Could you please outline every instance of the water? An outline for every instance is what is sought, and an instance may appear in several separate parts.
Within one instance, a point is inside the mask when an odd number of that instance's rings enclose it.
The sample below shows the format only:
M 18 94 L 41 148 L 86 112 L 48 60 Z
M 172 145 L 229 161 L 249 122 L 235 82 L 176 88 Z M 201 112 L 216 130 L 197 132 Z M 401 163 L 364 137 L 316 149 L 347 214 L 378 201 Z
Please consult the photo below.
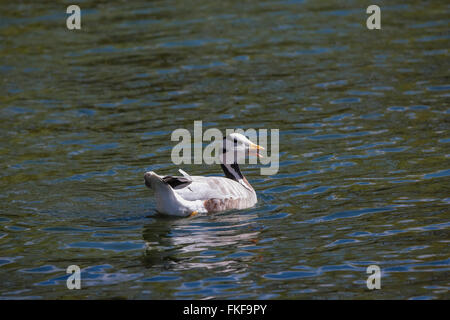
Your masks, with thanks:
M 187 6 L 180 1 L 118 3 L 79 1 L 82 12 L 82 31 L 67 31 L 65 8 L 50 1 L 39 4 L 2 3 L 0 13 L 0 151 L 1 163 L 0 184 L 0 298 L 66 299 L 73 298 L 181 299 L 241 298 L 258 299 L 373 299 L 449 299 L 449 226 L 449 141 L 449 5 L 442 1 L 381 2 L 382 30 L 367 31 L 365 7 L 356 1 L 211 2 L 197 1 Z M 184 219 L 170 219 L 156 215 L 151 191 L 144 186 L 143 173 L 152 169 L 161 174 L 174 174 L 178 167 L 170 162 L 170 133 L 177 128 L 193 129 L 193 120 L 202 120 L 204 128 L 280 128 L 280 170 L 276 176 L 260 176 L 258 165 L 241 168 L 258 193 L 259 201 L 255 208 Z M 66 289 L 66 268 L 74 263 L 82 268 L 82 291 Z M 366 268 L 374 263 L 382 269 L 381 290 L 368 291 Z M 185 165 L 181 167 L 191 174 L 222 174 L 219 166 Z

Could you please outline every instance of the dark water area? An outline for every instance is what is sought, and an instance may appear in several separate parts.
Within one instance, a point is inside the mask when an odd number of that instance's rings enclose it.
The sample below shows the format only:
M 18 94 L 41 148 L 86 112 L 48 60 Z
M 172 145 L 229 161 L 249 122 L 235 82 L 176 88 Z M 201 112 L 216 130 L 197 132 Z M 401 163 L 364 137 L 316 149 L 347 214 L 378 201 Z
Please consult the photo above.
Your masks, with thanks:
M 444 1 L 381 1 L 381 30 L 366 29 L 367 3 L 356 1 L 176 1 L 76 1 L 81 8 L 81 30 L 66 29 L 66 7 L 73 2 L 1 2 L 0 7 L 0 203 L 0 299 L 110 299 L 448 299 L 450 283 L 450 222 L 449 43 L 450 5 Z M 258 194 L 256 208 L 178 219 L 157 215 L 152 192 L 144 185 L 143 174 L 150 169 L 160 174 L 175 174 L 180 167 L 192 175 L 222 174 L 219 166 L 172 164 L 170 133 L 177 128 L 193 129 L 194 120 L 202 120 L 204 128 L 280 129 L 280 170 L 275 176 L 260 175 L 260 165 L 242 166 L 242 170 Z M 81 267 L 82 290 L 68 290 L 66 268 L 74 264 Z M 382 270 L 381 290 L 368 290 L 366 267 L 375 264 Z

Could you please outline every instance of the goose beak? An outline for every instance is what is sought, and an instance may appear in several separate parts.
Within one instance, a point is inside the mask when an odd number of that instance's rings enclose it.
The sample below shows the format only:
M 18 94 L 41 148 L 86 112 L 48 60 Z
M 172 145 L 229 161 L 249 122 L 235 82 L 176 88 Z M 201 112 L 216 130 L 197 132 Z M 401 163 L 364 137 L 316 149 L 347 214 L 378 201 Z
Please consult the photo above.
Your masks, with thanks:
M 253 143 L 251 143 L 249 149 L 249 154 L 255 155 L 260 158 L 264 158 L 263 157 L 259 152 L 259 150 L 266 150 L 261 146 L 257 145 Z

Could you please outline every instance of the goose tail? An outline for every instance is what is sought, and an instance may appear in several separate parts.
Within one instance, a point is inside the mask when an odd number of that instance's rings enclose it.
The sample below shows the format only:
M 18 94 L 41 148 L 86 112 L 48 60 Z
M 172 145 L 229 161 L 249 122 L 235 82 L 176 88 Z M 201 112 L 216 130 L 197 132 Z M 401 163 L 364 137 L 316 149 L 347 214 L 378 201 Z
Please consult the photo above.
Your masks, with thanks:
M 162 177 L 151 171 L 145 173 L 144 177 L 145 183 L 148 187 L 154 190 L 156 203 L 156 210 L 161 213 L 169 215 L 180 216 L 189 216 L 198 213 L 202 207 L 203 201 L 187 201 L 177 194 L 170 184 L 165 180 L 172 181 L 169 179 L 165 179 L 168 177 Z
M 156 197 L 157 207 L 160 207 L 164 205 L 164 203 L 176 203 L 178 199 L 172 187 L 164 180 L 162 176 L 160 176 L 153 171 L 149 171 L 144 174 L 144 178 L 146 186 L 154 190 Z
M 163 178 L 154 172 L 153 171 L 149 171 L 144 174 L 144 179 L 146 186 L 156 191 L 171 191 L 172 189 L 169 184 L 164 181 Z

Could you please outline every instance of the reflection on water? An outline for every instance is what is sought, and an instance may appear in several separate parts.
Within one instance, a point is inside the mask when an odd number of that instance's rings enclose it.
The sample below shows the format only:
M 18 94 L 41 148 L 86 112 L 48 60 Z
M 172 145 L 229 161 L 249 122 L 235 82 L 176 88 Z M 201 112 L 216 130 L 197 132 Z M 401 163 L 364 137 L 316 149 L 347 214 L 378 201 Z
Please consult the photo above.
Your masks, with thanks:
M 199 268 L 214 269 L 219 269 L 223 272 L 234 272 L 241 262 L 254 255 L 244 251 L 235 253 L 231 255 L 225 255 L 228 247 L 239 248 L 244 250 L 250 246 L 254 246 L 258 243 L 259 226 L 253 220 L 257 217 L 256 214 L 243 214 L 239 212 L 220 214 L 212 216 L 203 216 L 187 219 L 174 219 L 159 217 L 158 221 L 144 229 L 144 237 L 147 247 L 145 258 L 145 264 L 149 267 L 161 267 L 172 270 L 183 270 Z
M 14 1 L 0 4 L 0 155 L 2 167 L 0 174 L 0 299 L 120 298 L 137 299 L 327 298 L 440 299 L 449 298 L 449 141 L 449 6 L 443 1 L 426 2 L 418 1 L 381 3 L 383 29 L 371 32 L 365 28 L 366 8 L 358 1 L 293 1 L 223 2 L 199 1 L 189 7 L 183 1 L 137 1 L 113 4 L 89 0 L 81 2 L 82 31 L 68 31 L 65 26 L 65 10 L 52 2 L 17 5 Z M 259 201 L 255 208 L 187 219 L 169 219 L 157 215 L 151 192 L 143 183 L 143 173 L 152 170 L 164 175 L 178 172 L 170 160 L 170 133 L 177 128 L 192 128 L 195 120 L 202 120 L 204 128 L 280 129 L 280 170 L 275 176 L 261 176 L 257 164 L 241 168 L 257 192 Z M 82 269 L 82 291 L 67 290 L 65 269 L 75 263 Z M 382 290 L 368 291 L 366 268 L 373 263 L 382 269 Z M 223 174 L 219 166 L 190 165 L 181 167 L 192 175 Z

